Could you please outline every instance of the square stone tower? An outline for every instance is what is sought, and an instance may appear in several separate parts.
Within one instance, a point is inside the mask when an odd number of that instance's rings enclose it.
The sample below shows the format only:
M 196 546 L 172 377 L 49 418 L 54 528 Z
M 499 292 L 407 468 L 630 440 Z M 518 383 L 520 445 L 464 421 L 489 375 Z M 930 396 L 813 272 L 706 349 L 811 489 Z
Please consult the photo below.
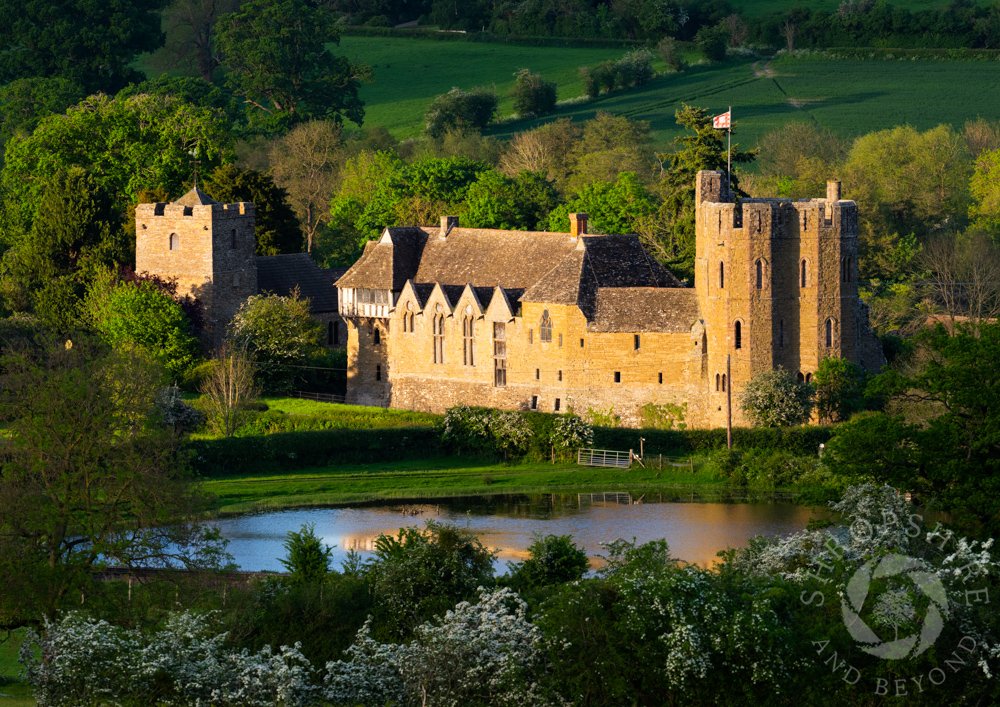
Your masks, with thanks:
M 793 201 L 780 199 L 744 199 L 737 203 L 727 191 L 724 173 L 715 170 L 699 172 L 696 185 L 696 264 L 695 287 L 708 334 L 709 390 L 716 424 L 724 424 L 726 386 L 730 387 L 734 398 L 734 422 L 744 423 L 735 399 L 749 380 L 757 373 L 780 366 L 808 382 L 824 357 L 842 357 L 874 369 L 881 363 L 880 348 L 868 325 L 866 310 L 857 295 L 857 205 L 841 199 L 840 181 L 829 181 L 826 197 Z M 731 375 L 726 379 L 726 358 L 731 356 Z
M 202 338 L 206 345 L 217 348 L 222 342 L 228 324 L 246 298 L 257 293 L 257 273 L 255 256 L 254 205 L 247 202 L 223 204 L 214 201 L 196 186 L 179 199 L 169 203 L 139 204 L 136 209 L 136 271 L 176 280 L 178 296 L 191 295 L 202 304 L 205 316 Z

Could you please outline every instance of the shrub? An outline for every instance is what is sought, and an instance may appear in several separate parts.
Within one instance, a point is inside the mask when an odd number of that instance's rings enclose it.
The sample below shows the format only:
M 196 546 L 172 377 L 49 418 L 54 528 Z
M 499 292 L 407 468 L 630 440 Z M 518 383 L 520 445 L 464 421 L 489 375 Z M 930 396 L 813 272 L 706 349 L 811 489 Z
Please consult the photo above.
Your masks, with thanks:
M 280 560 L 281 564 L 290 573 L 292 581 L 304 583 L 312 583 L 321 582 L 330 571 L 330 560 L 333 548 L 324 544 L 316 534 L 314 524 L 305 524 L 297 531 L 289 531 L 284 542 L 286 556 Z
M 439 429 L 441 442 L 455 451 L 492 454 L 502 456 L 506 459 L 526 453 L 533 435 L 531 426 L 521 413 L 464 406 L 457 406 L 447 410 Z
M 540 74 L 530 72 L 528 69 L 521 69 L 515 74 L 516 78 L 513 94 L 515 112 L 521 117 L 534 117 L 547 115 L 553 112 L 556 106 L 557 94 L 556 83 L 544 81 Z
M 725 59 L 727 46 L 728 36 L 726 29 L 720 26 L 709 27 L 705 26 L 698 31 L 695 37 L 695 43 L 697 47 L 709 61 L 721 61 Z
M 553 447 L 557 450 L 566 451 L 572 451 L 593 445 L 594 430 L 591 425 L 575 415 L 558 416 L 555 421 L 549 438 Z
M 575 544 L 569 535 L 548 535 L 543 537 L 536 537 L 528 549 L 531 557 L 523 562 L 513 565 L 510 577 L 511 585 L 519 591 L 568 582 L 580 579 L 590 566 L 586 553 Z
M 432 102 L 425 116 L 426 132 L 430 137 L 439 138 L 450 130 L 469 130 L 481 131 L 494 119 L 498 105 L 498 98 L 494 92 L 486 89 L 474 89 L 468 92 L 458 88 L 453 88 L 447 93 L 437 96 Z
M 672 70 L 676 72 L 682 71 L 686 66 L 686 62 L 683 56 L 679 43 L 672 37 L 665 37 L 658 42 L 656 49 L 661 58 L 667 65 Z
M 740 397 L 740 403 L 747 416 L 754 425 L 769 427 L 778 427 L 802 424 L 808 420 L 812 407 L 812 386 L 798 382 L 790 372 L 779 368 L 772 371 L 764 371 L 753 377 L 747 384 Z

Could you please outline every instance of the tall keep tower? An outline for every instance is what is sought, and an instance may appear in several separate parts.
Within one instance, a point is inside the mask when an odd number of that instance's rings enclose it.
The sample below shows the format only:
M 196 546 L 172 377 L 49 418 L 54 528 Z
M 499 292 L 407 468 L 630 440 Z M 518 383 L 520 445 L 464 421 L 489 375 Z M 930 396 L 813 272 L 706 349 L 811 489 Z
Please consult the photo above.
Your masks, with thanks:
M 257 292 L 257 273 L 255 256 L 254 205 L 248 202 L 224 204 L 213 201 L 196 186 L 179 199 L 169 203 L 139 204 L 136 209 L 136 271 L 176 280 L 178 295 L 191 295 L 202 304 L 205 315 L 203 338 L 206 344 L 217 346 L 221 344 L 227 326 L 243 301 Z
M 708 374 L 710 409 L 713 424 L 725 424 L 726 387 L 734 394 L 734 423 L 745 423 L 737 403 L 738 395 L 755 374 L 780 366 L 808 382 L 824 357 L 842 357 L 873 369 L 881 363 L 880 347 L 868 327 L 866 311 L 858 298 L 856 273 L 857 255 L 857 204 L 840 199 L 840 182 L 829 181 L 826 198 L 800 200 L 746 199 L 736 204 L 727 189 L 725 174 L 716 170 L 699 172 L 696 184 L 696 264 L 695 287 L 708 334 Z M 731 375 L 726 376 L 726 357 L 731 355 Z

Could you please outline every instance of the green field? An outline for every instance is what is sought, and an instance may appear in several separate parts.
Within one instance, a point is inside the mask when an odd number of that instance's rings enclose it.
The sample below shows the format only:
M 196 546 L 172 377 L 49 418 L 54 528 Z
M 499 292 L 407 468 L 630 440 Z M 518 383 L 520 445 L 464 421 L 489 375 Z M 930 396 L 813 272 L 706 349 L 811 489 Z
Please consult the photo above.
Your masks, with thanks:
M 849 137 L 905 122 L 923 130 L 944 122 L 958 126 L 978 116 L 992 118 L 1000 114 L 1000 93 L 994 89 L 1000 79 L 1000 62 L 983 60 L 906 59 L 839 59 L 817 56 L 779 58 L 770 62 L 745 59 L 714 66 L 698 65 L 680 74 L 663 75 L 644 88 L 562 106 L 555 116 L 586 120 L 601 109 L 651 122 L 656 144 L 664 148 L 677 131 L 672 114 L 683 101 L 720 112 L 732 104 L 740 142 L 753 145 L 761 135 L 790 121 L 811 120 Z M 529 47 L 456 41 L 451 42 L 422 39 L 349 37 L 342 38 L 341 51 L 354 61 L 368 62 L 375 70 L 374 81 L 361 90 L 367 106 L 366 124 L 384 126 L 400 138 L 416 136 L 422 130 L 423 116 L 433 97 L 454 87 L 494 86 L 502 97 L 509 92 L 516 68 L 527 67 L 558 83 L 560 100 L 581 96 L 584 91 L 577 72 L 579 66 L 622 55 L 620 49 Z M 537 125 L 540 121 L 514 121 L 494 127 L 491 132 L 501 137 Z M 509 97 L 500 102 L 502 116 L 512 112 Z
M 528 68 L 557 83 L 559 99 L 583 95 L 584 91 L 578 72 L 579 67 L 623 56 L 623 49 L 531 47 L 461 41 L 442 41 L 425 39 L 343 36 L 338 51 L 354 62 L 364 62 L 373 68 L 373 81 L 362 87 L 361 95 L 366 105 L 366 125 L 384 126 L 399 138 L 414 137 L 423 130 L 423 118 L 432 98 L 455 87 L 469 89 L 475 87 L 494 88 L 500 97 L 500 115 L 511 114 L 514 108 L 509 94 L 514 84 L 514 73 L 521 68 Z

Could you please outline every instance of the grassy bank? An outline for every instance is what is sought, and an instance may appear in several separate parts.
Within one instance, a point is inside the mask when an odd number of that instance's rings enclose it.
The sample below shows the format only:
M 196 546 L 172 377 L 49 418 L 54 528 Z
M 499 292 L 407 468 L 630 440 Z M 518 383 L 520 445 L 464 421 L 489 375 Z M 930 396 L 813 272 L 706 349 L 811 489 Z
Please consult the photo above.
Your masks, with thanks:
M 14 707 L 18 707 L 36 704 L 29 687 L 21 678 L 22 667 L 18 661 L 18 654 L 23 639 L 24 629 L 14 632 L 0 643 L 0 705 Z
M 751 493 L 720 478 L 696 457 L 693 470 L 665 466 L 659 470 L 655 460 L 647 458 L 647 467 L 628 470 L 582 467 L 569 463 L 530 462 L 508 465 L 498 462 L 457 457 L 442 457 L 387 464 L 367 464 L 306 469 L 293 473 L 244 475 L 204 480 L 200 486 L 216 498 L 215 512 L 224 515 L 272 509 L 343 504 L 396 499 L 419 499 L 500 494 L 575 493 L 625 491 L 636 497 L 645 496 L 666 500 L 768 500 L 772 495 L 765 492 Z

